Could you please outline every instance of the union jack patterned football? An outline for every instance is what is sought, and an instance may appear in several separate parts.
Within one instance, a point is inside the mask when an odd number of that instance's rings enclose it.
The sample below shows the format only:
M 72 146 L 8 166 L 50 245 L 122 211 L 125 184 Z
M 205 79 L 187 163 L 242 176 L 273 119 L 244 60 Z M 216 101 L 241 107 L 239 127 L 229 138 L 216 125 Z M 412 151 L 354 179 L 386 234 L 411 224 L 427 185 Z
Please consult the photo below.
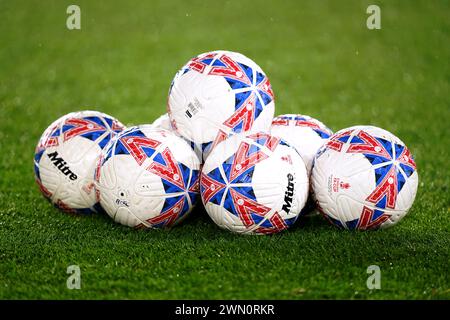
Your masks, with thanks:
M 328 138 L 333 134 L 331 130 L 318 120 L 306 115 L 294 114 L 286 114 L 275 117 L 272 122 L 271 130 L 271 134 L 279 137 L 288 142 L 291 146 L 295 147 L 302 157 L 307 167 L 308 174 L 310 174 L 313 160 L 316 153 Z
M 307 199 L 309 182 L 305 165 L 301 157 L 295 149 L 279 138 L 265 133 L 258 133 L 245 136 L 241 135 L 234 135 L 218 145 L 212 150 L 202 169 L 200 188 L 202 201 L 208 214 L 219 227 L 234 232 L 242 234 L 272 234 L 285 230 L 295 222 Z
M 43 195 L 52 202 L 55 206 L 68 213 L 88 213 L 101 210 L 96 200 L 94 186 L 94 175 L 96 160 L 104 147 L 117 133 L 125 128 L 117 119 L 103 113 L 95 111 L 81 111 L 68 114 L 56 120 L 45 130 L 38 143 L 35 151 L 34 162 L 35 179 Z
M 139 229 L 158 228 L 167 228 L 173 226 L 183 220 L 189 213 L 198 200 L 199 186 L 199 160 L 186 141 L 172 132 L 162 129 L 155 128 L 151 125 L 141 125 L 125 130 L 112 140 L 104 150 L 98 162 L 95 176 L 96 182 L 97 196 L 101 205 L 112 219 L 121 224 Z
M 320 150 L 315 158 L 311 177 L 313 190 L 319 209 L 332 224 L 342 228 L 364 230 L 384 228 L 394 225 L 404 217 L 414 202 L 418 185 L 418 175 L 415 162 L 410 152 L 403 142 L 395 136 L 387 131 L 373 126 L 357 126 L 342 130 L 331 136 L 329 140 Z
M 197 149 L 201 150 L 203 161 L 217 144 L 228 136 L 236 133 L 265 131 L 269 132 L 271 123 L 274 113 L 274 94 L 268 78 L 259 66 L 250 59 L 241 54 L 227 51 L 215 51 L 202 54 L 189 61 L 175 76 L 170 87 L 168 101 L 168 112 L 174 128 L 186 139 L 198 145 Z

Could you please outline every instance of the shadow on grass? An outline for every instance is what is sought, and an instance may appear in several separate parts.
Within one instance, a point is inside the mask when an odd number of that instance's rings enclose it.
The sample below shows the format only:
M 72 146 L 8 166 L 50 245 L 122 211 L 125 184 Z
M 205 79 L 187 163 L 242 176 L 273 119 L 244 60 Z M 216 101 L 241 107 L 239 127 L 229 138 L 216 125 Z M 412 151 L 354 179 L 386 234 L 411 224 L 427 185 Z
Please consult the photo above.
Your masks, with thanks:
M 136 230 L 116 223 L 106 214 L 98 214 L 76 217 L 64 215 L 56 211 L 50 213 L 53 226 L 58 226 L 57 230 L 51 226 L 43 226 L 44 234 L 54 240 L 71 243 L 84 242 L 94 246 L 141 247 L 150 244 L 162 247 L 180 248 L 187 246 L 208 252 L 220 249 L 225 255 L 232 256 L 236 253 L 246 255 L 252 253 L 255 249 L 259 250 L 259 254 L 266 254 L 281 260 L 284 255 L 290 255 L 294 253 L 300 257 L 311 257 L 325 259 L 327 264 L 333 261 L 382 261 L 392 259 L 404 259 L 408 256 L 418 255 L 423 258 L 432 259 L 437 255 L 441 257 L 449 256 L 448 251 L 448 237 L 440 232 L 419 232 L 413 228 L 415 221 L 407 221 L 387 230 L 369 231 L 365 232 L 342 230 L 331 225 L 322 217 L 315 213 L 305 216 L 301 216 L 289 230 L 276 234 L 267 236 L 241 235 L 232 233 L 217 227 L 200 204 L 181 224 L 169 229 L 158 229 Z M 28 237 L 21 237 L 16 232 L 16 238 L 26 242 Z

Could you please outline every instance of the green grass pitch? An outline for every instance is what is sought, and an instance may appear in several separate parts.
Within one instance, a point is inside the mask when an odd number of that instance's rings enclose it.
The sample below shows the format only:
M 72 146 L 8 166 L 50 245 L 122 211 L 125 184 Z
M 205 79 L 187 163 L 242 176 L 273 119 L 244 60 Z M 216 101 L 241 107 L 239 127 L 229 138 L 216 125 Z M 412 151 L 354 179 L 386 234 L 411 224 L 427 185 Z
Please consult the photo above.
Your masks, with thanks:
M 81 1 L 23 1 L 1 0 L 0 5 L 0 299 L 297 299 L 450 299 L 450 221 L 449 174 L 450 118 L 449 91 L 450 71 L 450 6 L 448 1 L 221 1 Z M 289 231 L 273 236 L 239 236 L 221 230 L 214 225 L 203 209 L 197 209 L 185 223 L 168 231 L 135 231 L 116 224 L 106 216 L 73 217 L 57 211 L 40 195 L 33 176 L 34 147 L 43 130 L 58 116 L 80 109 L 96 109 L 115 116 L 127 125 L 148 123 L 164 112 L 170 82 L 177 69 L 195 54 L 215 49 L 239 51 L 255 60 L 270 77 L 276 96 L 276 113 L 302 113 L 317 117 L 335 131 L 355 124 L 370 124 L 382 127 L 399 136 L 410 148 L 417 162 L 420 181 L 415 203 L 409 214 L 393 229 L 374 232 L 345 232 L 330 226 L 319 216 L 301 220 Z M 66 29 L 66 7 L 73 2 L 81 7 L 81 30 Z M 379 265 L 381 269 L 381 290 L 369 290 L 366 286 L 368 265 Z M 381 30 L 367 30 L 368 4 L 378 4 L 381 9 Z M 81 269 L 81 290 L 66 289 L 68 265 L 79 265 Z

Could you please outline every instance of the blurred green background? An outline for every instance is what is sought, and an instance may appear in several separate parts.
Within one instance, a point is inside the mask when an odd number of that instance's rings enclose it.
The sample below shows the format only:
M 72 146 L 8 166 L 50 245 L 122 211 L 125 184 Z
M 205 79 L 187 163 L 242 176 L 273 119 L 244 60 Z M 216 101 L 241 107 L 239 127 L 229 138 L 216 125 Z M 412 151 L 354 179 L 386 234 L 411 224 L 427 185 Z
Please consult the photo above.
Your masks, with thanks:
M 449 182 L 450 108 L 449 104 L 450 56 L 450 1 L 156 1 L 0 1 L 0 298 L 35 299 L 85 298 L 216 299 L 314 299 L 318 298 L 359 299 L 450 299 L 449 269 L 450 219 Z M 105 216 L 74 217 L 61 214 L 43 199 L 34 183 L 32 164 L 34 147 L 43 130 L 55 119 L 68 112 L 84 109 L 95 109 L 115 116 L 126 124 L 149 123 L 165 111 L 168 87 L 174 74 L 192 56 L 215 49 L 238 51 L 255 60 L 269 76 L 276 96 L 276 113 L 302 113 L 318 118 L 335 131 L 355 124 L 371 124 L 385 128 L 398 136 L 409 146 L 417 161 L 420 180 L 419 190 L 413 209 L 401 223 L 392 229 L 377 232 L 355 233 L 336 230 L 318 217 L 303 219 L 289 232 L 269 237 L 240 237 L 218 229 L 202 209 L 198 209 L 184 224 L 169 231 L 137 232 L 115 224 Z M 68 290 L 66 268 L 72 264 L 79 265 L 82 273 L 82 290 Z M 367 290 L 367 266 L 380 265 L 382 274 L 382 290 Z M 370 3 L 381 7 L 381 30 L 368 30 L 366 9 Z M 81 30 L 68 30 L 66 9 L 72 3 L 81 7 Z

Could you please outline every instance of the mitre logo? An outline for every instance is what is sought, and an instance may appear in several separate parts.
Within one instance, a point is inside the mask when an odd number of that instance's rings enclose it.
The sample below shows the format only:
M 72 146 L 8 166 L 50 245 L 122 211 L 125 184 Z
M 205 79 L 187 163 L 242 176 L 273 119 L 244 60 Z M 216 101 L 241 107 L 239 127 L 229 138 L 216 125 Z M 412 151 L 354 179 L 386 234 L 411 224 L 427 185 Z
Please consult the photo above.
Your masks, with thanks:
M 58 157 L 58 153 L 59 152 L 55 151 L 49 154 L 48 153 L 48 157 L 55 167 L 56 167 L 65 175 L 71 180 L 75 180 L 77 179 L 77 175 L 71 171 L 65 160 L 61 157 Z
M 282 205 L 282 210 L 289 214 L 292 204 L 294 192 L 294 177 L 290 172 L 287 176 L 288 180 L 288 183 L 287 188 L 285 193 L 284 202 L 283 207 Z

